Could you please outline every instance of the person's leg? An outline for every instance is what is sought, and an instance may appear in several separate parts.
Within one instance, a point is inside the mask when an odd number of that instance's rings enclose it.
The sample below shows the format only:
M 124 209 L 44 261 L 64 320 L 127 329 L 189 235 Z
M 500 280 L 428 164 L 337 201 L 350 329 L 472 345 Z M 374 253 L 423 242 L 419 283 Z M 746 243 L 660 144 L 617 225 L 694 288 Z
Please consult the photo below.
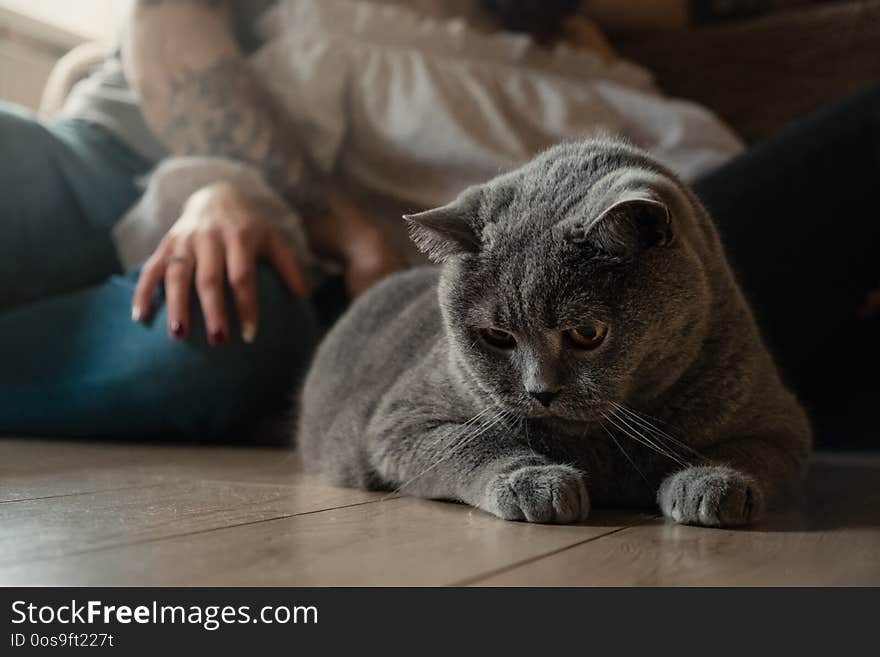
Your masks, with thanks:
M 818 346 L 834 336 L 840 324 L 852 318 L 868 290 L 879 282 L 880 270 L 880 221 L 877 191 L 880 187 L 880 85 L 846 102 L 798 122 L 695 184 L 695 189 L 716 220 L 732 264 L 770 340 L 785 365 L 796 367 L 810 358 Z
M 140 195 L 134 180 L 151 166 L 98 127 L 79 121 L 69 121 L 51 125 L 42 124 L 28 111 L 0 102 L 0 143 L 3 147 L 0 162 L 0 311 L 27 302 L 78 289 L 102 280 L 119 269 L 110 229 Z
M 161 305 L 147 326 L 130 321 L 130 301 L 138 271 L 126 276 L 115 276 L 102 285 L 17 308 L 0 315 L 0 408 L 0 435 L 112 438 L 121 439 L 150 438 L 195 440 L 244 439 L 255 423 L 273 411 L 289 408 L 296 382 L 308 362 L 319 335 L 314 313 L 307 301 L 292 297 L 273 271 L 264 265 L 259 271 L 260 333 L 255 343 L 247 346 L 235 335 L 226 348 L 209 348 L 195 299 L 192 308 L 193 324 L 189 341 L 175 342 L 167 338 L 165 312 Z
M 869 377 L 874 379 L 879 364 L 877 327 L 867 331 L 855 315 L 866 293 L 880 281 L 880 219 L 877 191 L 880 187 L 880 86 L 875 86 L 843 103 L 803 119 L 695 184 L 695 189 L 716 220 L 730 260 L 782 370 L 808 404 L 822 415 L 831 398 L 841 399 L 867 389 Z

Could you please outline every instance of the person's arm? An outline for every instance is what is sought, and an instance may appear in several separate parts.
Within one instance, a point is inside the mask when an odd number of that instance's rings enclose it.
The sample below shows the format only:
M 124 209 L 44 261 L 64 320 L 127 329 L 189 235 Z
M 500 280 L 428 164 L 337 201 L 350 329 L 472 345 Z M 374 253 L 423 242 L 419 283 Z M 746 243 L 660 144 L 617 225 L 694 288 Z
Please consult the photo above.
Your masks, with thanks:
M 593 20 L 606 32 L 617 35 L 647 33 L 686 28 L 692 25 L 716 22 L 768 13 L 774 4 L 755 0 L 582 0 L 580 4 L 581 12 Z
M 132 5 L 123 36 L 122 53 L 127 78 L 140 95 L 143 112 L 151 128 L 170 153 L 177 155 L 221 156 L 248 163 L 258 168 L 272 187 L 295 207 L 310 206 L 321 199 L 320 181 L 298 136 L 298 129 L 281 104 L 253 73 L 234 35 L 233 8 L 230 0 L 136 0 Z
M 275 97 L 265 88 L 249 66 L 235 35 L 234 12 L 244 7 L 229 0 L 135 0 L 123 36 L 123 60 L 127 78 L 140 95 L 143 112 L 151 128 L 171 154 L 225 157 L 255 166 L 274 190 L 302 215 L 312 249 L 344 265 L 349 292 L 355 296 L 403 264 L 383 234 L 342 192 L 325 189 L 299 138 L 298 128 Z M 223 294 L 227 284 L 233 291 L 244 341 L 254 340 L 258 326 L 255 268 L 257 259 L 269 259 L 293 293 L 305 294 L 302 272 L 268 211 L 229 184 L 211 185 L 193 195 L 176 224 L 143 268 L 133 301 L 132 316 L 137 322 L 147 318 L 154 289 L 164 281 L 168 310 L 168 332 L 177 339 L 188 335 L 190 288 L 194 280 L 211 342 L 220 345 L 231 335 Z
M 582 13 L 592 19 L 605 31 L 616 34 L 639 32 L 652 32 L 685 27 L 691 23 L 691 0 L 583 0 L 581 7 Z

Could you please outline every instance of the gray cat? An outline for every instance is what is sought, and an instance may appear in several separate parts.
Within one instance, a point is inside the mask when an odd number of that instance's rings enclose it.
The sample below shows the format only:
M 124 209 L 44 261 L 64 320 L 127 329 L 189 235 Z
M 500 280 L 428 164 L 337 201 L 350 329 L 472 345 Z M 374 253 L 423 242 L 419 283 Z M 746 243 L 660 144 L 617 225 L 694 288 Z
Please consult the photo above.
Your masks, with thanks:
M 793 395 L 785 389 L 729 267 L 713 223 L 699 201 L 674 175 L 631 146 L 608 139 L 553 147 L 520 169 L 466 190 L 450 205 L 407 217 L 415 243 L 440 267 L 424 267 L 394 276 L 360 298 L 323 341 L 304 385 L 297 438 L 307 467 L 344 486 L 400 491 L 416 496 L 462 501 L 505 519 L 565 523 L 585 520 L 591 506 L 659 506 L 665 515 L 681 523 L 732 527 L 758 521 L 766 507 L 797 491 L 805 473 L 812 438 L 808 421 Z

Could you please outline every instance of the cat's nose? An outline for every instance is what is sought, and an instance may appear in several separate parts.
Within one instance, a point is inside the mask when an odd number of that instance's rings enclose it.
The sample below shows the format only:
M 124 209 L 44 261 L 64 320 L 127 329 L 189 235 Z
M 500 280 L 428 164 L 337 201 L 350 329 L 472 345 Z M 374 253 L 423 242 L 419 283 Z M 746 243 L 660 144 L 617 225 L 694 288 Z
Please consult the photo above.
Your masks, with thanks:
M 537 400 L 543 407 L 548 408 L 551 404 L 554 398 L 555 398 L 559 392 L 543 390 L 541 391 L 528 391 L 530 396 Z

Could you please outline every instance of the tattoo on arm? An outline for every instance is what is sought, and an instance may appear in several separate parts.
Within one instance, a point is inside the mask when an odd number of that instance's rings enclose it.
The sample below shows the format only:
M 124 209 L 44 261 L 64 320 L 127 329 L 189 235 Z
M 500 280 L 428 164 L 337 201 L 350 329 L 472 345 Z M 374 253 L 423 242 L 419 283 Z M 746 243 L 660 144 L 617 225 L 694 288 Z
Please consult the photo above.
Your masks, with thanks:
M 301 129 L 290 117 L 282 103 L 257 78 L 246 59 L 238 54 L 220 54 L 212 64 L 195 68 L 181 64 L 165 76 L 164 91 L 154 98 L 152 107 L 146 108 L 157 136 L 173 154 L 187 156 L 219 156 L 251 164 L 262 171 L 267 181 L 295 207 L 316 211 L 323 209 L 319 176 L 305 149 L 300 136 Z M 139 0 L 141 6 L 152 7 L 156 5 L 189 2 L 215 8 L 227 4 L 222 0 Z
M 261 169 L 271 185 L 297 207 L 314 205 L 319 190 L 316 171 L 306 154 L 297 127 L 287 115 L 284 106 L 256 81 L 246 61 L 237 57 L 225 57 L 210 67 L 199 71 L 189 70 L 172 82 L 168 120 L 162 131 L 162 139 L 178 155 L 215 155 L 249 163 Z

